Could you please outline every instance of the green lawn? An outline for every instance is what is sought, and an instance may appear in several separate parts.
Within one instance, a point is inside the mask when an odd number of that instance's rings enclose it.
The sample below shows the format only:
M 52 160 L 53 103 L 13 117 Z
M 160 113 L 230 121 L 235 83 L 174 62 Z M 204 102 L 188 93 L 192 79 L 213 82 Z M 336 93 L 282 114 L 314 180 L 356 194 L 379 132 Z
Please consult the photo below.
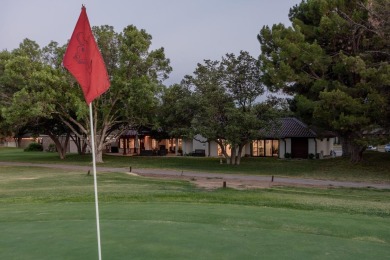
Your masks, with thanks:
M 128 157 L 108 155 L 104 155 L 104 163 L 98 166 L 105 167 L 132 167 L 132 169 L 143 168 L 158 168 L 182 170 L 202 172 L 227 173 L 262 175 L 268 175 L 309 178 L 333 180 L 350 181 L 383 182 L 390 183 L 390 153 L 373 152 L 372 151 L 364 153 L 364 162 L 357 164 L 350 163 L 348 159 L 342 158 L 338 158 L 322 160 L 284 160 L 273 158 L 243 158 L 241 166 L 233 166 L 224 164 L 220 165 L 220 159 L 216 158 L 172 157 Z M 20 149 L 10 148 L 0 148 L 0 161 L 14 161 L 44 163 L 55 163 L 68 164 L 87 165 L 91 165 L 91 155 L 82 156 L 75 154 L 69 154 L 65 160 L 59 160 L 57 153 L 37 152 L 24 152 Z
M 390 190 L 362 189 L 336 189 L 276 188 L 242 191 L 228 189 L 202 190 L 184 181 L 151 179 L 133 176 L 122 173 L 108 173 L 100 172 L 98 176 L 102 249 L 103 259 L 332 259 L 387 259 L 390 254 Z M 97 259 L 96 229 L 93 190 L 93 178 L 84 172 L 34 167 L 12 167 L 0 166 L 0 259 Z

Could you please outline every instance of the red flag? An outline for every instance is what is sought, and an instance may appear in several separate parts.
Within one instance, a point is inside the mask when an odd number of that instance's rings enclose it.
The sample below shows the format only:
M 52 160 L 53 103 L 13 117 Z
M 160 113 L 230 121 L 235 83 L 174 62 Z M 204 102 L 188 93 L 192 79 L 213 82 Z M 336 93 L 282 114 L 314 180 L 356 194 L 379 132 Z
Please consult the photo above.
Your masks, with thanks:
M 82 88 L 86 102 L 89 104 L 96 98 L 105 92 L 109 88 L 110 84 L 107 71 L 102 57 L 91 30 L 89 21 L 86 13 L 86 9 L 83 5 L 82 8 L 81 13 L 74 30 L 68 46 L 64 56 L 63 63 L 64 67 L 74 76 Z

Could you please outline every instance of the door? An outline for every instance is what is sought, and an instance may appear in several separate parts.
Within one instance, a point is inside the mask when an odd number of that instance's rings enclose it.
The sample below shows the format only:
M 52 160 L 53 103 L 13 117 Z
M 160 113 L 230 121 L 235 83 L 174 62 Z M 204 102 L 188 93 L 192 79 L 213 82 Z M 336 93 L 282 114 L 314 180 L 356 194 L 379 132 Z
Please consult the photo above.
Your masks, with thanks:
M 292 138 L 291 141 L 291 154 L 292 158 L 302 158 L 307 159 L 308 157 L 308 139 L 306 138 Z

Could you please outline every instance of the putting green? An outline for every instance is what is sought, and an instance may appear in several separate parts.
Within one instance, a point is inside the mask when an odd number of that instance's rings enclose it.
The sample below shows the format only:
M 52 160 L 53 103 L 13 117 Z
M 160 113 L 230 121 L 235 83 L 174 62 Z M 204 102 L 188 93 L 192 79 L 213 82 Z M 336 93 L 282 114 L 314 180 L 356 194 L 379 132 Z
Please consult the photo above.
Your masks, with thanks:
M 169 203 L 115 203 L 101 203 L 100 208 L 102 251 L 103 259 L 280 259 L 384 259 L 390 255 L 390 219 L 356 214 L 352 215 L 328 212 L 221 204 Z M 27 204 L 0 205 L 0 259 L 97 259 L 96 227 L 93 203 L 33 203 Z

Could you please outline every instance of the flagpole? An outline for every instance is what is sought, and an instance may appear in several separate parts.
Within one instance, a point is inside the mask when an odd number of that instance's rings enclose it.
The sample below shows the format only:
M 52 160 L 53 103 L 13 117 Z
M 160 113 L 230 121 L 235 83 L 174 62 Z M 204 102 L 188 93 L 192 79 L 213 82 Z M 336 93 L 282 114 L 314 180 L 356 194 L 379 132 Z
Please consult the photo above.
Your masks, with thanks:
M 98 201 L 97 180 L 96 166 L 95 145 L 94 125 L 93 123 L 92 102 L 89 105 L 90 119 L 91 139 L 91 146 L 92 152 L 93 166 L 94 186 L 95 198 L 96 218 L 97 230 L 98 250 L 99 260 L 101 260 L 101 250 L 100 231 L 99 210 Z

